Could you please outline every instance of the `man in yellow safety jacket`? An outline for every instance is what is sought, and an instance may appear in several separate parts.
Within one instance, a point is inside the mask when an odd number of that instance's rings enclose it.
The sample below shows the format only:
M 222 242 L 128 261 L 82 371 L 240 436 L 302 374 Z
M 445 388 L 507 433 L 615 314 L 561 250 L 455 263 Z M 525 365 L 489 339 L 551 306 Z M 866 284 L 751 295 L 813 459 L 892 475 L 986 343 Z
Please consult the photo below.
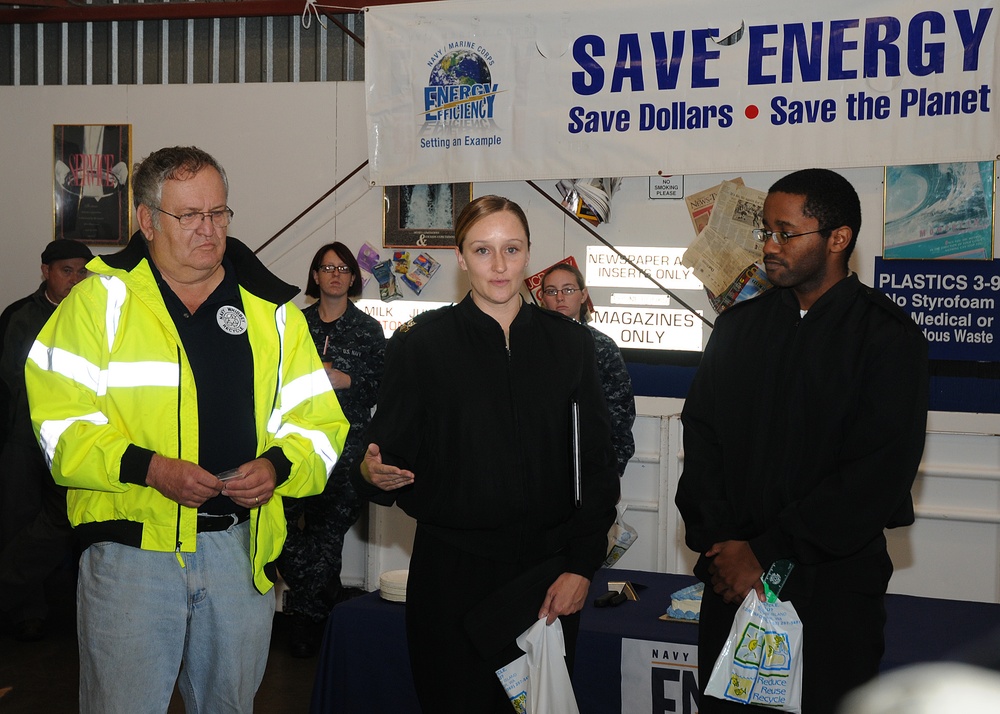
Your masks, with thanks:
M 245 245 L 226 235 L 232 217 L 225 171 L 211 155 L 191 146 L 155 151 L 134 169 L 133 193 L 140 230 L 122 252 L 94 259 L 88 266 L 95 275 L 78 285 L 41 331 L 29 354 L 25 373 L 33 424 L 56 483 L 68 487 L 68 516 L 83 546 L 77 602 L 81 660 L 80 711 L 135 711 L 141 700 L 152 711 L 165 712 L 176 682 L 189 711 L 249 711 L 267 660 L 273 610 L 274 565 L 286 534 L 281 498 L 320 494 L 350 429 L 318 358 L 302 314 L 289 302 L 298 290 L 270 273 Z

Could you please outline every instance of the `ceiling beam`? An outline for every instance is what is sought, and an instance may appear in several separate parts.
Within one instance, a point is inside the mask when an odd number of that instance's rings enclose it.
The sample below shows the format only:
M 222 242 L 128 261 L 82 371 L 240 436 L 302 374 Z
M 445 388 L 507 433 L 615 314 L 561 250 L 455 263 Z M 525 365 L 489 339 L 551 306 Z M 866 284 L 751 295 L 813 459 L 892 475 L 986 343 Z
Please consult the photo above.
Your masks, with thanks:
M 0 2 L 0 24 L 32 24 L 43 23 L 194 19 L 301 15 L 305 7 L 305 0 L 253 0 L 196 2 L 134 3 L 87 5 L 65 0 L 22 0 L 17 7 L 10 7 L 11 2 Z M 421 2 L 427 0 L 336 0 L 337 10 L 343 7 L 345 12 L 359 11 L 368 6 Z M 331 12 L 330 8 L 317 8 L 324 12 Z

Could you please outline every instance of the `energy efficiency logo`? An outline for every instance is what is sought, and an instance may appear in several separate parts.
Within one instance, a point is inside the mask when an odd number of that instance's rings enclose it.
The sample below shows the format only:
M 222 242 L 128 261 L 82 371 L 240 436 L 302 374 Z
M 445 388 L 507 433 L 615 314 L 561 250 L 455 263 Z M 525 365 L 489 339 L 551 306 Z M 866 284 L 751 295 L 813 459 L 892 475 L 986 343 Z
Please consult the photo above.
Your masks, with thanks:
M 493 83 L 490 68 L 495 62 L 489 52 L 475 42 L 457 41 L 449 43 L 433 55 L 427 63 L 431 70 L 427 84 L 424 88 L 424 121 L 429 124 L 470 126 L 480 123 L 487 124 L 492 122 L 494 114 L 494 102 L 500 86 Z

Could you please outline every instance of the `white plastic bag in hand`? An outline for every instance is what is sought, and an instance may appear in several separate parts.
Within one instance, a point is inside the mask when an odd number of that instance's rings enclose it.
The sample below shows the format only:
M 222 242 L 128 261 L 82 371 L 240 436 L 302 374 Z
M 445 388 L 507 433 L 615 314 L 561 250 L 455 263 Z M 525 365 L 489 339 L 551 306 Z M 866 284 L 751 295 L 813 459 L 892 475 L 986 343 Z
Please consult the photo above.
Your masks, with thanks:
M 517 638 L 517 645 L 524 651 L 524 655 L 496 672 L 510 698 L 515 712 L 519 714 L 579 714 L 578 708 L 565 662 L 565 645 L 561 623 L 558 619 L 550 625 L 545 625 L 545 618 L 541 618 Z
M 705 690 L 706 695 L 721 699 L 747 704 L 763 705 L 781 711 L 800 712 L 802 668 L 802 624 L 792 604 L 778 600 L 771 602 L 759 600 L 755 590 L 751 589 L 737 611 L 730 633 L 714 666 Z

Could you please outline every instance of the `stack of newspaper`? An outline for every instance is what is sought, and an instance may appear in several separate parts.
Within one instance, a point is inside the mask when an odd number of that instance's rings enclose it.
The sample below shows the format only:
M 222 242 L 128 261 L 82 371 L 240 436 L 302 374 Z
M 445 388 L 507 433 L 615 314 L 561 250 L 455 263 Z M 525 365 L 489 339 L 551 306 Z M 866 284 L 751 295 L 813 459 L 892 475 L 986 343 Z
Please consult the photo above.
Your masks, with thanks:
M 622 178 L 605 177 L 601 178 L 561 180 L 555 185 L 563 197 L 562 205 L 580 218 L 590 221 L 596 225 L 602 222 L 610 222 L 611 199 L 617 190 L 621 182 Z
M 735 303 L 754 296 L 771 287 L 761 266 L 762 248 L 753 237 L 753 229 L 761 225 L 761 216 L 766 192 L 744 186 L 741 180 L 723 182 L 714 190 L 714 201 L 698 207 L 697 217 L 689 201 L 692 220 L 699 233 L 682 257 L 682 264 L 693 269 L 695 276 L 704 283 L 714 309 L 720 312 Z

